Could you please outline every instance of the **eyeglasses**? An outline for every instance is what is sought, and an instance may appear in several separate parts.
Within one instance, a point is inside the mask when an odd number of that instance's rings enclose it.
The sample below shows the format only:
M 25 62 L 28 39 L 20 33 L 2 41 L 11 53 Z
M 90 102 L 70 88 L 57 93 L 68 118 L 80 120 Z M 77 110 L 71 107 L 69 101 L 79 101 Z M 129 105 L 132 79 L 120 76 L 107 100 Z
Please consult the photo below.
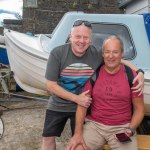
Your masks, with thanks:
M 90 22 L 83 20 L 78 20 L 74 22 L 73 27 L 77 26 L 84 25 L 89 28 L 92 29 L 92 26 Z

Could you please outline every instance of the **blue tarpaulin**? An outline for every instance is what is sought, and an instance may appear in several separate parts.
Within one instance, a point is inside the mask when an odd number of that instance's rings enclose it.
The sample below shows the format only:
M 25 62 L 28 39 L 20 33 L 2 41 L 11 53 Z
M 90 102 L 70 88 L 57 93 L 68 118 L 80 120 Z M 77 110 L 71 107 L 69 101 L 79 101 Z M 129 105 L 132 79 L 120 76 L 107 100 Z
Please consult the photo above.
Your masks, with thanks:
M 0 48 L 0 63 L 7 65 L 9 64 L 7 53 L 6 49 L 1 47 Z
M 145 13 L 147 14 L 142 14 L 144 18 L 145 26 L 148 38 L 150 44 L 150 13 Z

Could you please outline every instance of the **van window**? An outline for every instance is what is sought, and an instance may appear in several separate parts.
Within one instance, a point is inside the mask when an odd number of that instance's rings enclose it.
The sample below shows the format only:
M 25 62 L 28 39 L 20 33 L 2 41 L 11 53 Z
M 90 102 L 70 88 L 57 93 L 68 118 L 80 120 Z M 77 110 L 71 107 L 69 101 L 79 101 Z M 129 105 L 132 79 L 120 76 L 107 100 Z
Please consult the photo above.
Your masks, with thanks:
M 135 57 L 136 53 L 134 44 L 129 30 L 126 26 L 118 24 L 103 24 L 93 23 L 92 26 L 93 33 L 92 36 L 92 43 L 97 49 L 97 50 L 101 51 L 102 44 L 105 38 L 106 38 L 111 35 L 115 35 L 119 36 L 122 41 L 123 41 L 124 47 L 124 54 L 123 58 L 126 59 L 133 59 Z

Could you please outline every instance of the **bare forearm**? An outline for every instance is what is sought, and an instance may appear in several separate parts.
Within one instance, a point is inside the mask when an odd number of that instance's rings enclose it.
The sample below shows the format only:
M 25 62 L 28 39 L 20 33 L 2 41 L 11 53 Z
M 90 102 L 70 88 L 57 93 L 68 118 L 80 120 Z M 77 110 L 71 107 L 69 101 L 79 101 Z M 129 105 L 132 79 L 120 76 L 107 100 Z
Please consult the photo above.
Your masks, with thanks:
M 139 105 L 134 106 L 133 116 L 132 117 L 130 125 L 131 128 L 135 128 L 135 129 L 139 126 L 143 119 L 144 115 L 144 104 L 142 99 L 140 103 L 137 104 Z
M 86 108 L 79 105 L 78 105 L 76 113 L 76 123 L 75 132 L 68 145 L 66 150 L 75 150 L 77 146 L 77 145 L 81 145 L 81 147 L 85 150 L 85 149 L 87 150 L 87 147 L 83 137 L 83 126 L 85 118 L 86 112 Z
M 135 78 L 134 76 L 133 84 L 137 81 L 138 81 L 138 85 L 136 87 L 132 88 L 134 91 L 135 92 L 139 92 L 139 95 L 141 95 L 143 91 L 144 85 L 144 76 L 143 72 L 138 72 L 137 76 Z M 137 69 L 133 64 L 126 60 L 123 60 L 122 58 L 121 63 L 126 65 L 132 69 L 133 70 L 137 71 Z
M 130 125 L 130 127 L 135 128 L 135 129 L 139 126 L 143 119 L 144 115 L 142 112 L 137 112 L 139 113 L 135 112 L 133 115 Z
M 76 102 L 77 96 L 77 95 L 67 91 L 67 90 L 64 89 L 56 83 L 52 84 L 54 83 L 50 83 L 48 80 L 47 87 L 47 88 L 50 92 L 51 93 L 56 95 L 57 96 L 62 98 L 63 99 L 72 101 L 76 103 L 78 102 Z
M 132 69 L 133 70 L 137 71 L 137 69 L 134 64 L 133 64 L 130 62 L 126 60 L 123 60 L 122 58 L 121 63 L 125 65 L 126 65 Z
M 61 86 L 58 85 L 57 82 L 47 80 L 47 89 L 53 94 L 54 94 L 59 97 L 63 99 L 71 101 L 77 103 L 77 104 L 85 107 L 89 107 L 91 103 L 92 99 L 91 97 L 86 96 L 86 95 L 89 91 L 89 90 L 82 93 L 78 95 L 76 94 L 72 94 L 74 93 L 69 92 L 61 87 Z
M 87 109 L 86 108 L 79 105 L 78 105 L 76 113 L 76 121 L 75 134 L 79 134 L 82 135 L 83 130 L 83 126 L 86 114 Z

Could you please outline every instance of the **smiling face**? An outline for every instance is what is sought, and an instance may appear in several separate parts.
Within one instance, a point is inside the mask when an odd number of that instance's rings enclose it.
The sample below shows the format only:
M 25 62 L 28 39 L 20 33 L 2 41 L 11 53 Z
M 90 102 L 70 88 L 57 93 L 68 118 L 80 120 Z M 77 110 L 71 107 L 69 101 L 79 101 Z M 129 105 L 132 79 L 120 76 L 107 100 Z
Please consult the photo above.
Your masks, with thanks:
M 85 53 L 90 44 L 91 40 L 91 38 L 92 30 L 88 27 L 84 25 L 79 25 L 81 26 L 77 26 L 73 27 L 73 28 L 70 34 L 70 39 L 72 46 L 72 50 L 75 55 L 79 57 L 83 56 Z
M 104 41 L 103 48 L 103 54 L 105 65 L 106 70 L 110 72 L 115 73 L 118 69 L 119 71 L 120 62 L 121 64 L 121 59 L 123 55 L 123 47 L 121 41 L 114 36 L 113 38 L 108 38 L 108 39 Z

